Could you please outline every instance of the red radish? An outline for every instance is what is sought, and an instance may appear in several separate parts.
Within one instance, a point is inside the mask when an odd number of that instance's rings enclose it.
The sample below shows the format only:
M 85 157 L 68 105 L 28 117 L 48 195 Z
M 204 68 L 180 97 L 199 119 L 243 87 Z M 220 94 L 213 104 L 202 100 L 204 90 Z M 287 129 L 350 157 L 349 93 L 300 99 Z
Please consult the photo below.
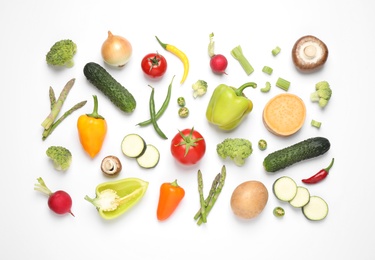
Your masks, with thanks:
M 208 46 L 208 53 L 210 58 L 210 66 L 213 72 L 217 74 L 226 74 L 225 70 L 226 70 L 228 63 L 228 62 L 225 56 L 221 54 L 215 54 L 214 51 L 214 43 L 213 38 L 214 34 L 212 32 L 209 36 L 210 38 L 210 42 Z
M 35 184 L 34 190 L 35 190 L 39 191 L 49 196 L 48 203 L 49 208 L 57 214 L 63 214 L 70 213 L 73 217 L 74 215 L 71 211 L 72 204 L 72 200 L 70 196 L 67 192 L 60 190 L 53 192 L 50 190 L 48 188 L 45 184 L 43 179 L 40 176 L 38 179 L 37 177 L 38 183 L 39 184 Z

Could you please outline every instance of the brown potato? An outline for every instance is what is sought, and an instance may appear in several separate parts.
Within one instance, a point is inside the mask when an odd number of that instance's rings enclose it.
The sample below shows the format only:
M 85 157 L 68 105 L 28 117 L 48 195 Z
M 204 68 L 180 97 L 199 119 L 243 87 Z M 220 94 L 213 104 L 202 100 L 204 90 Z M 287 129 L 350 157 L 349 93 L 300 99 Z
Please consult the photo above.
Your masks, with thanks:
M 233 213 L 237 216 L 244 219 L 251 219 L 256 217 L 262 212 L 266 205 L 268 200 L 268 191 L 264 184 L 258 181 L 247 181 L 238 185 L 233 192 L 231 198 L 230 202 Z

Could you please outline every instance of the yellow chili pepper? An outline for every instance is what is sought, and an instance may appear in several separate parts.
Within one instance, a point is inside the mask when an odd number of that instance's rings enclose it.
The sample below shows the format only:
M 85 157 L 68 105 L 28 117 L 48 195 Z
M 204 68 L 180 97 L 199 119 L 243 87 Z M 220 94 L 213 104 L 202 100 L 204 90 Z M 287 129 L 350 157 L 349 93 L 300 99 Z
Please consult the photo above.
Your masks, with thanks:
M 189 69 L 189 61 L 186 55 L 186 54 L 176 47 L 172 45 L 161 42 L 157 36 L 155 36 L 160 45 L 166 50 L 177 56 L 182 62 L 184 67 L 184 71 L 183 76 L 180 83 L 182 84 L 186 79 L 188 75 Z
M 94 95 L 94 108 L 92 114 L 84 114 L 79 117 L 77 122 L 77 126 L 79 137 L 80 142 L 84 150 L 89 154 L 91 158 L 94 158 L 100 151 L 106 135 L 107 131 L 107 124 L 105 120 L 102 116 L 98 114 L 98 103 L 97 96 Z

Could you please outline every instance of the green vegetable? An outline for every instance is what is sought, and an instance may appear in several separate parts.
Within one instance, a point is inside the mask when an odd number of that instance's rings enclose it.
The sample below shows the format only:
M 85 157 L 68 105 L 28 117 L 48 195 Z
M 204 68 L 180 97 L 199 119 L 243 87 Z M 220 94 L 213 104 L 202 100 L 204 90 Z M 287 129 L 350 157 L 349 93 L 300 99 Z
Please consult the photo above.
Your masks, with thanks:
M 189 109 L 186 107 L 181 107 L 178 111 L 178 113 L 179 117 L 184 118 L 188 117 L 189 115 Z
M 316 83 L 315 88 L 316 91 L 312 93 L 311 92 L 310 98 L 312 102 L 318 102 L 319 106 L 322 108 L 324 108 L 328 103 L 332 95 L 332 90 L 330 87 L 329 83 L 326 81 L 323 81 Z
M 130 113 L 134 111 L 136 107 L 136 101 L 131 93 L 111 76 L 102 66 L 94 62 L 90 62 L 85 65 L 83 70 L 84 74 L 90 83 L 91 83 L 98 89 L 106 96 L 107 96 L 114 105 L 124 112 Z
M 290 82 L 284 79 L 279 77 L 277 81 L 276 82 L 276 86 L 280 88 L 285 91 L 289 91 L 288 90 L 290 86 Z
M 270 91 L 271 87 L 271 86 L 270 82 L 267 81 L 265 85 L 266 86 L 260 89 L 261 91 L 261 92 L 265 93 Z
M 262 70 L 262 72 L 267 73 L 265 74 L 271 75 L 273 71 L 273 69 L 272 68 L 268 66 L 264 66 Z
M 183 97 L 179 97 L 177 100 L 177 102 L 180 107 L 184 107 L 186 104 L 185 98 Z
M 250 75 L 254 70 L 253 68 L 247 59 L 244 55 L 242 51 L 242 49 L 240 45 L 232 49 L 231 53 L 234 58 L 239 61 L 240 64 L 245 71 L 247 75 Z
M 166 97 L 162 105 L 158 111 L 157 112 L 155 116 L 156 120 L 158 120 L 163 114 L 167 108 L 169 104 L 171 96 L 171 93 L 173 80 L 175 76 L 174 75 L 169 85 Z M 152 123 L 151 120 L 151 119 L 144 121 L 137 124 L 137 125 L 142 126 L 146 126 Z
M 313 119 L 311 121 L 311 126 L 315 127 L 319 129 L 321 126 L 321 122 L 317 121 Z
M 280 53 L 281 49 L 280 47 L 276 46 L 272 51 L 272 55 L 275 56 L 276 56 Z
M 55 43 L 50 49 L 46 56 L 46 61 L 48 65 L 70 68 L 74 66 L 74 63 L 73 58 L 76 53 L 77 49 L 77 46 L 72 40 L 66 39 L 65 40 L 61 40 Z
M 196 98 L 204 95 L 205 94 L 206 94 L 208 86 L 207 82 L 203 80 L 199 80 L 192 85 L 193 93 L 193 97 Z
M 70 151 L 66 148 L 61 146 L 50 146 L 46 151 L 47 156 L 53 161 L 54 168 L 59 171 L 65 171 L 70 167 L 72 160 L 72 155 Z
M 150 86 L 152 89 L 149 101 L 149 108 L 151 120 L 152 123 L 154 128 L 158 134 L 158 135 L 164 139 L 168 139 L 166 135 L 164 133 L 160 128 L 157 122 L 156 117 L 155 111 L 154 94 L 154 88 Z
M 279 217 L 283 217 L 285 214 L 285 210 L 281 207 L 275 207 L 273 211 L 274 216 Z
M 330 143 L 328 139 L 323 137 L 313 137 L 276 151 L 269 154 L 264 158 L 263 165 L 267 172 L 275 172 L 290 166 L 298 162 L 316 157 L 322 155 L 327 152 L 330 148 Z
M 50 108 L 51 110 L 49 114 L 42 123 L 44 130 L 42 134 L 42 140 L 45 140 L 56 128 L 59 124 L 71 114 L 75 111 L 84 106 L 88 101 L 82 101 L 78 103 L 71 108 L 63 114 L 60 118 L 56 119 L 61 110 L 64 103 L 67 97 L 75 82 L 74 78 L 67 82 L 60 94 L 58 99 L 56 100 L 54 91 L 52 87 L 49 88 Z
M 241 166 L 245 164 L 245 159 L 249 157 L 252 153 L 253 151 L 252 147 L 252 143 L 248 140 L 243 138 L 226 138 L 224 141 L 218 144 L 216 149 L 219 156 L 224 159 L 228 157 L 238 166 Z
M 258 142 L 258 145 L 259 149 L 263 151 L 264 150 L 267 148 L 267 143 L 264 139 L 260 139 Z
M 203 181 L 202 174 L 200 170 L 198 170 L 198 189 L 200 200 L 200 212 L 203 224 L 207 222 L 206 215 L 206 204 L 203 193 Z

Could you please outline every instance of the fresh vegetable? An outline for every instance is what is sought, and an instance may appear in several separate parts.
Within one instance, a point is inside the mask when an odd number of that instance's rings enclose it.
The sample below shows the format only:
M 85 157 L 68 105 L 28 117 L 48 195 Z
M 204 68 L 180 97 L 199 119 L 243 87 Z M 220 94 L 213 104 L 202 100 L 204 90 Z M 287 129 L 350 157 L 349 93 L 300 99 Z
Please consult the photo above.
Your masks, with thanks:
M 41 177 L 37 178 L 38 182 L 38 183 L 34 185 L 34 190 L 39 191 L 43 193 L 49 197 L 48 200 L 48 205 L 51 210 L 57 214 L 64 214 L 68 213 L 74 216 L 74 215 L 71 210 L 72 206 L 72 199 L 70 195 L 66 192 L 62 190 L 60 190 L 53 192 L 47 187 L 44 181 Z
M 163 183 L 160 188 L 159 198 L 158 202 L 157 211 L 157 218 L 159 221 L 163 221 L 167 219 L 173 214 L 185 195 L 185 191 L 182 187 L 178 185 L 177 180 L 174 181 L 170 183 Z
M 264 66 L 262 69 L 262 72 L 267 73 L 265 74 L 271 75 L 273 73 L 273 69 L 272 68 L 268 66 Z
M 319 129 L 320 128 L 322 123 L 319 121 L 312 119 L 311 122 L 311 126 L 315 127 Z
M 319 182 L 326 178 L 328 175 L 330 170 L 334 163 L 334 158 L 332 158 L 331 162 L 328 167 L 325 168 L 321 170 L 312 176 L 306 179 L 302 179 L 302 182 L 308 184 L 314 184 Z
M 120 159 L 117 157 L 113 155 L 110 155 L 103 158 L 101 164 L 101 170 L 105 176 L 110 177 L 117 177 L 120 173 L 122 169 L 122 165 Z
M 225 56 L 221 54 L 215 54 L 214 50 L 215 44 L 214 40 L 213 42 L 214 33 L 212 33 L 209 35 L 210 41 L 208 47 L 208 52 L 210 59 L 210 66 L 213 72 L 217 74 L 226 74 L 226 72 L 225 71 L 228 65 L 228 62 Z
M 116 218 L 120 216 L 129 210 L 138 203 L 142 199 L 146 192 L 148 187 L 148 182 L 138 178 L 125 178 L 120 180 L 105 182 L 97 185 L 95 192 L 96 194 L 96 198 L 91 198 L 87 195 L 83 198 L 91 203 L 96 207 L 98 211 L 100 216 L 105 219 L 110 220 Z
M 280 201 L 287 202 L 291 201 L 296 195 L 297 193 L 297 185 L 295 181 L 290 177 L 286 176 L 282 176 L 275 180 L 272 187 L 273 192 L 276 198 L 280 200 Z
M 101 54 L 104 61 L 109 65 L 115 67 L 123 67 L 130 59 L 132 55 L 132 46 L 130 42 L 125 38 L 121 36 L 117 35 L 113 35 L 109 30 L 107 39 L 103 42 L 101 49 Z
M 58 116 L 67 97 L 75 82 L 74 78 L 67 82 L 60 94 L 58 99 L 56 100 L 55 92 L 51 86 L 49 89 L 50 109 L 51 109 L 50 113 L 42 123 L 44 130 L 42 134 L 42 139 L 43 141 L 47 139 L 61 122 L 67 118 L 71 114 L 75 111 L 84 106 L 88 101 L 82 101 L 78 103 L 64 113 L 61 117 L 57 119 Z
M 140 156 L 136 157 L 136 160 L 139 166 L 146 169 L 154 168 L 159 162 L 160 157 L 160 153 L 158 149 L 153 145 L 149 144 L 147 144 L 144 153 Z
M 267 142 L 263 139 L 260 139 L 258 142 L 258 148 L 263 151 L 264 150 L 266 150 L 267 146 Z
M 311 196 L 308 204 L 303 207 L 302 206 L 302 211 L 305 217 L 310 220 L 315 221 L 319 221 L 324 219 L 328 216 L 329 208 L 327 202 L 322 198 L 318 196 Z
M 208 216 L 216 202 L 224 186 L 226 178 L 226 169 L 225 165 L 223 165 L 220 173 L 218 173 L 213 181 L 208 195 L 204 201 L 202 201 L 203 191 L 203 180 L 202 175 L 200 171 L 198 171 L 198 191 L 200 194 L 200 208 L 194 217 L 194 220 L 197 220 L 197 225 L 201 225 L 202 223 L 206 223 L 207 219 Z
M 51 146 L 46 150 L 46 154 L 53 162 L 54 168 L 59 171 L 65 171 L 70 167 L 72 160 L 72 155 L 69 149 L 66 148 L 62 146 Z
M 184 107 L 186 104 L 185 98 L 183 97 L 178 97 L 177 102 L 177 103 L 180 107 Z
M 188 117 L 189 115 L 189 109 L 186 107 L 181 107 L 180 109 L 179 107 L 178 113 L 179 117 L 184 118 Z
M 234 214 L 240 218 L 245 219 L 252 219 L 258 216 L 262 212 L 266 205 L 268 201 L 268 190 L 262 182 L 258 181 L 250 180 L 252 181 L 246 181 L 240 184 L 236 187 L 232 193 L 230 201 L 230 205 L 232 210 Z
M 94 62 L 90 62 L 85 65 L 83 70 L 84 74 L 90 83 L 91 83 L 106 96 L 108 97 L 111 102 L 123 112 L 130 113 L 134 111 L 136 107 L 136 101 L 131 93 L 123 86 L 112 77 L 102 66 Z
M 297 69 L 303 72 L 312 72 L 316 70 L 321 68 L 326 62 L 328 58 L 328 49 L 325 43 L 316 37 L 311 35 L 307 35 L 302 37 L 296 41 L 292 49 L 292 59 Z
M 277 206 L 279 207 L 275 207 L 273 211 L 274 216 L 279 217 L 283 217 L 285 214 L 285 210 L 281 207 Z
M 301 208 L 303 207 L 309 202 L 310 198 L 310 193 L 308 189 L 304 187 L 300 186 L 297 186 L 297 190 L 296 194 L 293 199 L 289 201 L 289 204 L 294 207 L 297 208 Z
M 218 144 L 217 145 L 216 149 L 217 153 L 221 158 L 225 159 L 228 157 L 238 166 L 243 166 L 245 163 L 246 158 L 247 158 L 253 153 L 252 144 L 249 140 L 242 138 L 226 138 L 225 140 Z
M 281 49 L 279 46 L 277 46 L 273 49 L 272 50 L 271 52 L 273 56 L 276 56 L 280 53 Z
M 92 114 L 85 114 L 80 116 L 77 121 L 77 126 L 79 139 L 81 144 L 83 148 L 90 157 L 93 158 L 99 153 L 101 149 L 107 133 L 107 123 L 104 117 L 98 114 L 98 103 L 97 96 L 94 95 L 94 106 Z
M 167 62 L 165 58 L 165 57 L 158 53 L 150 53 L 146 55 L 142 58 L 141 64 L 141 68 L 145 75 L 151 78 L 158 78 L 162 77 L 165 73 L 167 69 Z
M 149 110 L 152 124 L 155 130 L 160 137 L 164 139 L 168 139 L 164 132 L 161 130 L 157 122 L 155 108 L 154 93 L 154 89 L 153 87 L 149 85 L 152 89 L 149 100 Z
M 287 80 L 283 78 L 279 77 L 276 82 L 276 86 L 280 88 L 285 91 L 288 91 L 290 86 L 290 81 Z
M 324 108 L 328 103 L 332 95 L 332 90 L 328 82 L 326 81 L 321 81 L 315 84 L 315 92 L 311 93 L 310 98 L 311 101 L 314 102 L 318 102 L 319 106 L 319 107 Z
M 70 68 L 74 66 L 74 62 L 73 58 L 77 51 L 77 46 L 72 40 L 68 39 L 64 39 L 57 42 L 52 46 L 46 56 L 46 61 L 48 65 L 60 67 L 65 67 Z
M 146 143 L 145 141 L 140 135 L 132 133 L 125 136 L 122 141 L 121 145 L 121 149 L 124 155 L 130 158 L 136 158 L 142 156 L 146 149 Z
M 328 139 L 323 137 L 312 137 L 294 144 L 290 146 L 284 148 L 273 152 L 269 154 L 264 158 L 263 165 L 267 172 L 275 172 L 290 166 L 298 162 L 309 159 L 317 157 L 327 152 L 330 148 L 330 143 Z
M 192 85 L 193 93 L 193 97 L 195 98 L 200 97 L 206 94 L 208 86 L 207 82 L 203 80 L 198 80 Z
M 283 137 L 292 135 L 299 131 L 302 127 L 305 121 L 306 115 L 306 108 L 305 104 L 301 98 L 296 95 L 288 93 L 283 93 L 275 96 L 268 101 L 263 110 L 262 118 L 263 123 L 267 130 L 274 134 L 278 136 L 283 136 Z
M 240 64 L 245 71 L 247 75 L 251 75 L 249 74 L 253 73 L 254 69 L 247 59 L 244 55 L 242 49 L 242 48 L 240 45 L 232 49 L 231 54 L 235 59 L 239 61 Z
M 160 41 L 158 37 L 156 36 L 155 36 L 160 45 L 166 50 L 177 56 L 182 62 L 184 67 L 184 72 L 182 78 L 180 82 L 181 84 L 184 83 L 188 75 L 189 71 L 189 61 L 187 56 L 186 55 L 186 54 L 176 47 L 170 44 L 166 44 Z
M 206 113 L 206 117 L 209 122 L 217 126 L 222 130 L 229 131 L 235 129 L 253 109 L 253 105 L 252 101 L 245 96 L 243 92 L 247 87 L 251 87 L 256 88 L 257 84 L 252 82 L 243 84 L 240 88 L 236 88 L 222 84 L 216 87 L 211 97 L 207 107 Z
M 155 119 L 158 120 L 163 114 L 167 108 L 169 104 L 171 96 L 172 86 L 173 80 L 175 76 L 174 75 L 168 87 L 167 95 L 166 96 L 164 101 L 162 105 L 155 115 Z M 151 119 L 147 119 L 149 120 L 143 121 L 141 122 L 136 125 L 142 126 L 146 126 L 153 123 L 152 122 Z
M 206 151 L 206 143 L 204 137 L 197 131 L 193 128 L 189 129 L 185 129 L 177 133 L 174 137 L 171 142 L 171 146 L 170 147 L 172 156 L 180 163 L 184 165 L 190 165 L 195 164 L 200 161 L 203 157 Z
M 270 91 L 271 87 L 270 81 L 269 83 L 268 81 L 266 82 L 264 87 L 260 89 L 262 91 L 260 92 L 266 93 Z

